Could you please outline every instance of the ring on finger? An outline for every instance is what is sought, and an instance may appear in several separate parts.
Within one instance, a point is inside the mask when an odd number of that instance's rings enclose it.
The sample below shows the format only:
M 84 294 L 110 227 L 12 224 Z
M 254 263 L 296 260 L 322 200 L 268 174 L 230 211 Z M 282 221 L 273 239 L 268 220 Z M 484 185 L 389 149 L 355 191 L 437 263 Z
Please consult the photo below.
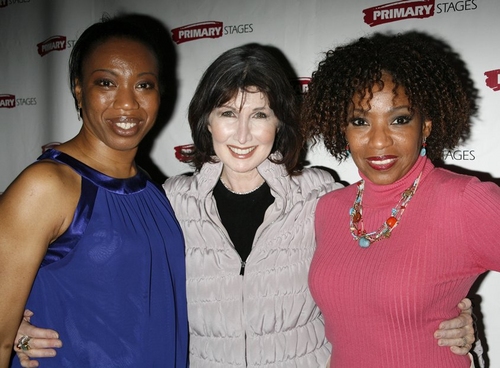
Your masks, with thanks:
M 30 347 L 29 342 L 31 339 L 32 338 L 26 335 L 23 335 L 18 341 L 17 345 L 16 346 L 17 348 L 22 350 L 23 351 L 27 351 L 31 349 L 31 345 Z
M 462 343 L 461 347 L 466 347 L 468 345 L 467 341 L 465 337 L 462 337 Z

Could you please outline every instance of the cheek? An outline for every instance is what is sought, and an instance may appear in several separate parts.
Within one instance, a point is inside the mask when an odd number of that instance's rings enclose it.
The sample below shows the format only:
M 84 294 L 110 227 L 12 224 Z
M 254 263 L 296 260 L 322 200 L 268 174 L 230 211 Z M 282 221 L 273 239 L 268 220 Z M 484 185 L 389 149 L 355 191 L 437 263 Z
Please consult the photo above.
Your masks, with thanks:
M 88 93 L 90 94 L 82 94 L 82 105 L 88 109 L 92 113 L 97 113 L 106 109 L 112 102 L 112 98 L 110 93 L 106 94 Z
M 225 142 L 232 137 L 233 137 L 237 129 L 237 125 L 235 124 L 222 124 L 216 122 L 210 125 L 209 124 L 209 129 L 208 129 L 212 135 L 213 140 L 216 141 L 221 142 Z
M 208 129 L 213 131 L 211 131 L 212 143 L 212 147 L 214 152 L 216 156 L 221 157 L 221 155 L 224 155 L 224 152 L 227 152 L 222 149 L 226 146 L 227 138 L 220 134 L 220 131 L 212 129 Z
M 349 145 L 350 150 L 351 152 L 356 151 L 357 151 L 363 148 L 366 144 L 367 139 L 363 137 L 364 136 L 360 134 L 356 134 L 351 131 L 347 130 L 345 134 L 345 137 Z
M 409 137 L 407 136 L 402 136 L 398 137 L 398 142 L 400 147 L 404 147 L 405 151 L 411 156 L 416 155 L 418 155 L 420 151 L 422 142 L 420 141 L 419 136 L 418 134 L 414 134 Z
M 273 144 L 276 136 L 277 131 L 277 127 L 273 126 L 269 127 L 265 127 L 255 134 L 258 138 L 260 142 L 267 144 Z
M 158 95 L 150 95 L 152 96 L 141 97 L 143 98 L 138 98 L 138 99 L 140 106 L 149 111 L 156 111 L 159 109 L 160 103 L 160 96 Z
M 208 129 L 212 136 L 212 140 L 214 144 L 219 143 L 225 142 L 228 138 L 228 131 L 219 127 L 213 128 L 215 127 L 209 127 L 209 129 Z

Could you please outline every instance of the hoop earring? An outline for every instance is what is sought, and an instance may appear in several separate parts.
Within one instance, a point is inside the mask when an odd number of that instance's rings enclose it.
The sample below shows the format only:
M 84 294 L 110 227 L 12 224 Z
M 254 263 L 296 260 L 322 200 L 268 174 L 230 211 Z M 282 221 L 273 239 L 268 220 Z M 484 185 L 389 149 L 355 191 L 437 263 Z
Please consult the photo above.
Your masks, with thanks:
M 422 157 L 426 155 L 426 146 L 427 146 L 426 142 L 426 138 L 425 137 L 423 138 L 422 147 L 420 151 L 420 156 L 422 156 Z

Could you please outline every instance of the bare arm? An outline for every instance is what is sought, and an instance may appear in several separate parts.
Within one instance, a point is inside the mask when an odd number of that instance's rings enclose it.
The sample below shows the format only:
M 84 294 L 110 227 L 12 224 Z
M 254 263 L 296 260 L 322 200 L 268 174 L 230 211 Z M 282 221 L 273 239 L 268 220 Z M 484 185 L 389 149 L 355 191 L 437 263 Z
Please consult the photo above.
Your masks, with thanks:
M 0 368 L 7 368 L 13 347 L 13 343 L 34 278 L 49 244 L 53 241 L 69 226 L 76 204 L 75 197 L 79 197 L 79 177 L 57 164 L 46 162 L 33 165 L 26 169 L 9 187 L 4 194 L 0 196 L 0 296 L 0 364 Z
M 450 320 L 444 321 L 440 324 L 439 329 L 434 333 L 434 337 L 438 340 L 438 345 L 443 346 L 449 346 L 452 352 L 458 355 L 466 355 L 470 350 L 475 339 L 472 315 L 472 302 L 466 298 L 460 302 L 458 306 L 462 311 L 458 317 Z

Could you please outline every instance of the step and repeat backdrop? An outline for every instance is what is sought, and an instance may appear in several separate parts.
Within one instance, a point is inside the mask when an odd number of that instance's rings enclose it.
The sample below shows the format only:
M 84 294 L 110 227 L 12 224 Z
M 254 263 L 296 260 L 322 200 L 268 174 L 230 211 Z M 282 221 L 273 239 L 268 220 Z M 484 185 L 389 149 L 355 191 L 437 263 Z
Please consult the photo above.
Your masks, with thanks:
M 500 182 L 500 117 L 500 0 L 494 0 L 310 0 L 306 1 L 294 0 L 140 0 L 0 0 L 0 193 L 4 190 L 23 168 L 35 160 L 45 145 L 64 141 L 76 134 L 80 127 L 69 88 L 67 67 L 69 55 L 76 40 L 84 29 L 101 18 L 104 13 L 135 12 L 155 17 L 168 28 L 176 56 L 176 95 L 169 118 L 156 130 L 149 149 L 142 159 L 153 176 L 158 179 L 191 171 L 190 167 L 176 158 L 175 147 L 191 143 L 187 117 L 187 107 L 198 81 L 206 67 L 221 53 L 229 48 L 249 43 L 257 43 L 275 48 L 291 66 L 296 76 L 298 93 L 306 92 L 310 75 L 327 50 L 358 37 L 374 32 L 416 30 L 424 31 L 448 42 L 467 64 L 480 96 L 480 113 L 475 122 L 471 139 L 445 156 L 445 164 L 456 170 L 476 175 L 483 179 Z M 490 273 L 476 285 L 475 298 L 480 330 L 484 330 L 485 340 L 483 344 L 490 367 L 500 367 L 500 275 Z M 310 150 L 308 157 L 310 165 L 327 167 L 335 171 L 344 182 L 352 183 L 360 178 L 352 162 L 348 161 L 339 165 L 320 145 Z

